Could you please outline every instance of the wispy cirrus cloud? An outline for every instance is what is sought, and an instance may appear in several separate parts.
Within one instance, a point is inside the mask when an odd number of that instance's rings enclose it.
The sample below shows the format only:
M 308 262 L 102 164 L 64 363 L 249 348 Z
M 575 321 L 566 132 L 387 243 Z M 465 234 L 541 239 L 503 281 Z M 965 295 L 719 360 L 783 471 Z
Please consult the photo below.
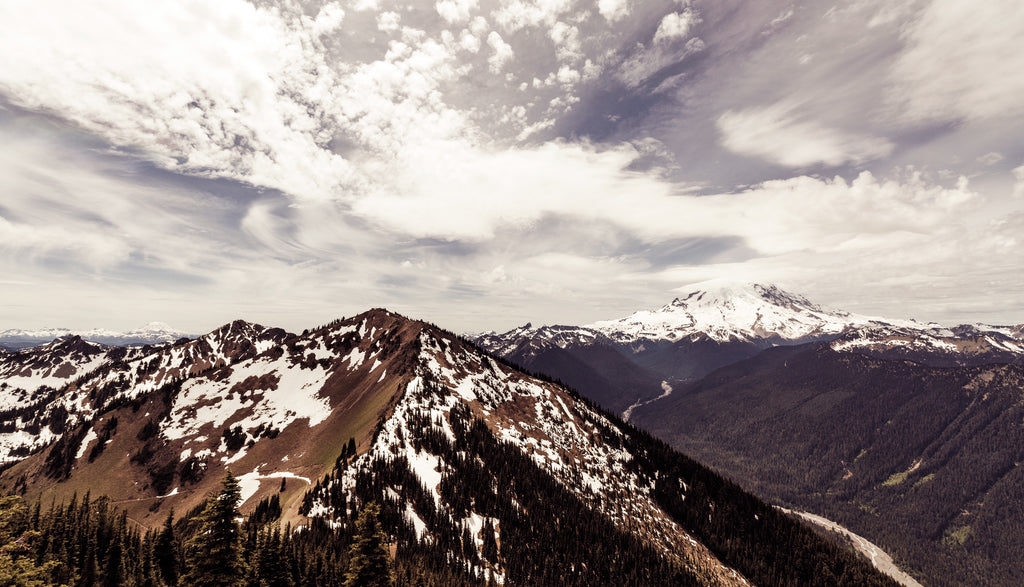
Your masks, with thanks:
M 717 123 L 724 147 L 738 154 L 755 157 L 791 168 L 801 168 L 819 164 L 835 167 L 848 163 L 858 164 L 882 158 L 890 154 L 895 146 L 888 140 L 845 130 L 828 127 L 813 119 L 801 118 L 799 105 L 782 102 L 764 107 L 754 107 L 739 111 L 728 111 L 719 116 Z
M 986 62 L 1015 63 L 1012 11 L 996 23 L 988 6 L 969 20 L 955 7 L 923 0 L 896 7 L 880 0 L 833 6 L 770 1 L 740 3 L 541 0 L 441 0 L 400 5 L 374 0 L 315 2 L 225 0 L 219 3 L 103 0 L 88 7 L 64 0 L 40 0 L 30 5 L 0 5 L 0 49 L 11 66 L 0 68 L 0 185 L 0 246 L 8 252 L 1 268 L 56 293 L 77 286 L 88 292 L 88 316 L 118 315 L 102 297 L 117 298 L 128 327 L 157 318 L 195 330 L 160 309 L 212 326 L 240 314 L 297 328 L 380 304 L 462 329 L 493 328 L 496 306 L 505 320 L 588 321 L 660 303 L 678 285 L 723 274 L 780 281 L 830 302 L 873 295 L 872 281 L 918 287 L 913 307 L 932 307 L 939 318 L 955 312 L 928 292 L 969 292 L 972 280 L 998 285 L 972 308 L 1007 306 L 1020 289 L 1006 260 L 1019 257 L 1021 144 L 1022 116 L 998 91 L 1020 79 L 1007 67 L 980 72 Z M 0 295 L 20 309 L 0 315 L 16 320 L 33 301 L 23 287 L 0 285 Z M 958 41 L 958 73 L 940 67 L 943 37 Z M 957 20 L 970 21 L 944 35 Z

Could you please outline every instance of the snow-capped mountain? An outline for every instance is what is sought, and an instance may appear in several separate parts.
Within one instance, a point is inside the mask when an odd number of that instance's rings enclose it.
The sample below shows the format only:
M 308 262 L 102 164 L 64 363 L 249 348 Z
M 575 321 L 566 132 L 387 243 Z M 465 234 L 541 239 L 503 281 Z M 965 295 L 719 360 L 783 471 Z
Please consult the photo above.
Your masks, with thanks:
M 874 324 L 870 326 L 849 330 L 830 343 L 831 348 L 836 351 L 857 352 L 893 359 L 900 358 L 937 366 L 955 366 L 991 363 L 1010 363 L 1024 358 L 1024 341 L 1011 336 L 1012 329 L 974 325 L 963 325 L 952 328 L 909 328 L 886 324 Z
M 560 348 L 588 345 L 601 341 L 605 338 L 601 333 L 587 327 L 565 326 L 558 325 L 534 327 L 530 322 L 523 326 L 501 334 L 493 332 L 488 332 L 472 337 L 474 342 L 489 352 L 501 356 L 505 356 L 517 351 L 521 345 L 525 343 L 538 345 L 542 348 L 553 346 Z
M 167 343 L 191 336 L 177 330 L 162 322 L 151 322 L 143 327 L 123 332 L 113 331 L 105 329 L 75 330 L 64 328 L 48 328 L 32 330 L 16 329 L 0 330 L 0 346 L 12 350 L 35 346 L 68 336 L 77 336 L 87 341 L 113 346 L 129 346 Z
M 906 328 L 928 328 L 936 325 L 922 325 L 910 320 L 891 321 L 834 310 L 826 310 L 799 295 L 786 292 L 773 285 L 710 282 L 699 286 L 687 294 L 656 310 L 643 310 L 621 319 L 596 322 L 585 327 L 599 332 L 620 343 L 630 343 L 646 340 L 678 341 L 689 337 L 702 336 L 718 342 L 744 341 L 758 343 L 790 344 L 832 337 L 850 328 L 880 324 L 896 325 Z
M 833 350 L 926 362 L 938 366 L 1012 362 L 1024 356 L 1021 328 L 973 325 L 952 328 L 909 320 L 872 317 L 819 307 L 804 297 L 781 290 L 778 286 L 714 281 L 695 286 L 693 290 L 656 310 L 642 310 L 621 319 L 601 321 L 582 326 L 524 326 L 501 334 L 490 332 L 474 339 L 483 348 L 525 368 L 564 381 L 610 409 L 624 413 L 630 407 L 660 396 L 665 390 L 702 377 L 716 369 L 753 357 L 771 347 L 831 340 Z
M 228 467 L 239 475 L 245 512 L 272 496 L 280 501 L 283 519 L 297 524 L 312 520 L 327 527 L 348 524 L 355 504 L 377 500 L 394 535 L 439 548 L 438 559 L 483 580 L 530 585 L 540 576 L 576 577 L 575 584 L 594 584 L 640 573 L 658 584 L 745 585 L 780 572 L 809 577 L 821 560 L 834 561 L 837 571 L 874 574 L 710 471 L 606 414 L 558 384 L 535 378 L 497 360 L 455 335 L 380 309 L 297 335 L 238 321 L 191 341 L 156 347 L 123 349 L 43 401 L 0 412 L 0 431 L 9 464 L 0 475 L 0 490 L 60 501 L 78 493 L 106 494 L 134 520 L 156 527 L 171 507 L 186 512 L 203 501 Z M 554 544 L 576 544 L 569 559 L 549 560 Z M 794 540 L 820 555 L 800 558 L 791 546 Z

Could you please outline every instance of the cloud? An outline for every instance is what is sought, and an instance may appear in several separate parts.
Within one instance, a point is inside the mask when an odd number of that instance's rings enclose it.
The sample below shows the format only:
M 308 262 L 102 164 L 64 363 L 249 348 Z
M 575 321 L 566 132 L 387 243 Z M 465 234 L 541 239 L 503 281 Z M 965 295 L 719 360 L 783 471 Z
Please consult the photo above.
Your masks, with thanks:
M 905 29 L 904 38 L 906 47 L 891 68 L 889 100 L 900 108 L 902 116 L 912 121 L 927 120 L 976 120 L 1016 117 L 1024 110 L 1024 104 L 1017 97 L 1024 94 L 1024 52 L 1020 51 L 1024 24 L 1024 4 L 1013 2 L 968 3 L 931 1 Z
M 573 0 L 512 0 L 494 12 L 494 19 L 509 33 L 525 28 L 543 26 L 551 27 L 558 20 L 560 16 L 571 10 L 574 4 Z
M 682 282 L 724 274 L 788 281 L 807 293 L 857 298 L 879 278 L 895 293 L 900 280 L 950 295 L 958 279 L 999 284 L 981 303 L 994 304 L 1018 292 L 1023 171 L 1008 175 L 1006 160 L 1019 161 L 1019 110 L 988 114 L 989 73 L 976 71 L 1006 43 L 985 6 L 963 29 L 991 32 L 991 48 L 975 32 L 951 31 L 949 40 L 974 39 L 976 46 L 960 47 L 965 83 L 930 62 L 942 56 L 933 22 L 954 22 L 940 6 L 883 11 L 885 2 L 866 0 L 836 8 L 808 4 L 790 12 L 779 5 L 628 1 L 516 0 L 500 4 L 452 0 L 397 6 L 370 1 L 338 2 L 153 0 L 144 7 L 127 0 L 99 0 L 86 8 L 69 0 L 40 0 L 30 4 L 0 5 L 0 50 L 7 58 L 0 77 L 0 270 L 49 292 L 82 291 L 88 310 L 117 318 L 110 299 L 141 323 L 160 318 L 181 325 L 165 311 L 214 324 L 243 315 L 300 329 L 379 304 L 458 328 L 496 327 L 494 315 L 565 321 L 606 318 L 663 301 Z M 0 317 L 17 321 L 30 304 L 59 307 L 57 293 L 37 301 L 0 283 L 0 295 L 20 307 Z M 930 79 L 914 79 L 913 63 L 922 64 Z M 944 115 L 925 118 L 931 100 Z M 833 167 L 838 177 L 806 176 Z M 918 169 L 940 169 L 939 180 Z
M 1015 179 L 1015 183 L 1013 189 L 1013 196 L 1016 198 L 1024 198 L 1024 165 L 1012 169 L 1012 172 Z
M 478 0 L 439 0 L 435 5 L 438 14 L 447 22 L 451 24 L 463 23 L 468 21 L 473 10 L 477 8 L 478 4 Z
M 688 37 L 693 26 L 697 24 L 699 20 L 691 10 L 685 10 L 681 12 L 670 13 L 663 17 L 657 29 L 653 38 L 653 43 L 667 42 Z
M 401 30 L 401 15 L 392 11 L 388 11 L 379 14 L 377 17 L 377 29 L 383 32 L 393 32 Z
M 677 66 L 688 57 L 705 50 L 705 43 L 699 38 L 690 38 L 682 47 L 667 43 L 656 43 L 649 47 L 639 44 L 632 53 L 619 66 L 616 72 L 616 77 L 630 89 L 635 89 L 665 70 Z
M 630 14 L 630 10 L 628 0 L 598 0 L 598 13 L 608 21 L 613 23 L 626 17 Z
M 559 21 L 554 24 L 550 30 L 549 35 L 556 47 L 556 57 L 561 62 L 576 62 L 582 59 L 581 44 L 578 28 Z
M 313 23 L 313 31 L 314 35 L 320 36 L 334 31 L 340 27 L 343 21 L 345 14 L 344 10 L 338 2 L 331 2 L 321 7 Z
M 717 123 L 723 145 L 730 150 L 741 155 L 759 158 L 785 167 L 800 168 L 820 164 L 834 167 L 848 163 L 859 164 L 890 155 L 894 145 L 885 139 L 862 135 L 825 126 L 814 120 L 802 119 L 795 104 L 781 102 L 770 106 L 749 108 L 739 111 L 728 111 L 719 116 Z
M 492 72 L 497 73 L 501 72 L 505 65 L 513 59 L 514 54 L 511 46 L 503 40 L 500 34 L 496 31 L 491 31 L 486 39 L 493 52 L 488 59 L 488 63 Z
M 131 2 L 104 0 L 85 9 L 76 3 L 46 0 L 21 6 L 4 5 L 0 12 L 7 31 L 0 39 L 0 49 L 12 63 L 0 73 L 0 89 L 21 107 L 52 110 L 88 130 L 150 153 L 166 168 L 210 176 L 241 177 L 256 184 L 289 189 L 306 197 L 322 197 L 354 178 L 348 161 L 324 148 L 335 120 L 323 107 L 334 76 L 324 63 L 320 35 L 341 22 L 341 9 L 331 4 L 314 19 L 299 13 L 258 8 L 242 0 L 227 0 L 215 3 L 153 1 L 144 8 Z

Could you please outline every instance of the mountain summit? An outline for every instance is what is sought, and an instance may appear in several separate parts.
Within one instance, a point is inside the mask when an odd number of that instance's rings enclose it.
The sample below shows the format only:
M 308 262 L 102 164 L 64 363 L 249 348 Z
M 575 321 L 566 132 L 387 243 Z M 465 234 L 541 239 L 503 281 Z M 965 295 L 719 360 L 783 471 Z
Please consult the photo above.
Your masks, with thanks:
M 774 285 L 749 284 L 714 281 L 699 285 L 694 289 L 657 310 L 643 310 L 621 319 L 596 322 L 586 326 L 622 343 L 629 343 L 640 339 L 676 341 L 689 337 L 702 335 L 719 342 L 740 341 L 764 343 L 794 343 L 834 336 L 849 327 L 870 324 L 879 320 L 842 311 L 825 310 L 801 296 L 787 292 Z M 901 324 L 917 324 L 910 321 L 900 321 Z
M 804 297 L 773 285 L 716 280 L 698 284 L 672 302 L 654 310 L 640 310 L 624 318 L 596 322 L 582 326 L 523 326 L 502 334 L 486 333 L 475 339 L 482 347 L 534 372 L 541 372 L 588 392 L 589 397 L 609 409 L 624 413 L 630 407 L 663 395 L 667 389 L 698 379 L 717 369 L 753 357 L 768 348 L 829 341 L 835 351 L 919 361 L 939 367 L 1012 361 L 1024 355 L 1019 327 L 969 325 L 952 328 L 908 319 L 879 318 L 823 308 Z

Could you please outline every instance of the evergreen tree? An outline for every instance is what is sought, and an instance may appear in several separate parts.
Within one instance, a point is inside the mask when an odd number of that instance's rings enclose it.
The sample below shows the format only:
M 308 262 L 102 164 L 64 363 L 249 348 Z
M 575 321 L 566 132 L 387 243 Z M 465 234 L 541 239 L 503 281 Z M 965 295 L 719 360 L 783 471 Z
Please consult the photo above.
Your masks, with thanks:
M 19 496 L 5 496 L 0 499 L 0 584 L 33 587 L 46 585 L 47 571 L 55 565 L 49 564 L 40 567 L 35 564 L 31 555 L 30 541 L 39 534 L 28 530 L 27 510 Z
M 245 575 L 242 557 L 241 531 L 235 520 L 239 515 L 240 491 L 237 479 L 228 471 L 222 480 L 222 488 L 219 494 L 208 499 L 205 508 L 198 518 L 198 527 L 194 536 L 188 541 L 185 554 L 186 572 L 182 579 L 183 583 L 192 587 L 234 587 L 242 585 Z
M 350 559 L 349 568 L 345 576 L 345 587 L 387 587 L 394 584 L 389 563 L 388 542 L 378 519 L 380 508 L 376 503 L 370 502 L 363 507 L 356 522 L 356 534 L 349 550 Z
M 165 521 L 163 528 L 157 537 L 154 547 L 154 555 L 160 576 L 167 585 L 174 586 L 178 585 L 179 569 L 179 557 L 178 546 L 174 528 L 174 512 L 172 507 Z
M 268 587 L 293 587 L 294 584 L 290 575 L 290 566 L 283 550 L 281 533 L 276 527 L 273 531 L 261 531 L 258 543 L 257 552 L 255 556 L 259 585 Z

